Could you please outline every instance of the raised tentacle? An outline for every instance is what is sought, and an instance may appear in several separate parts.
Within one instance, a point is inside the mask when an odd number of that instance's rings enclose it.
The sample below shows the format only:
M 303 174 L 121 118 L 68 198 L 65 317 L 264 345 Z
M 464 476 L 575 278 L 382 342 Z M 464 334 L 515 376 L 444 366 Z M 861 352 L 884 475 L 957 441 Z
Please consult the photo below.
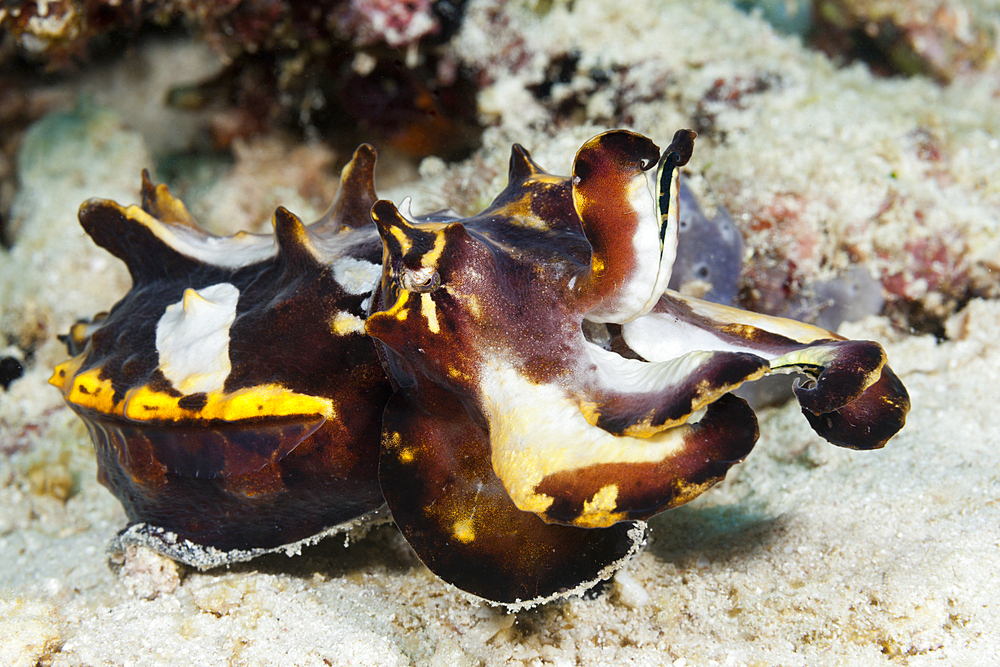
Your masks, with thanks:
M 619 130 L 605 133 L 590 140 L 578 151 L 573 168 L 573 202 L 593 251 L 589 271 L 578 283 L 577 291 L 587 319 L 596 322 L 624 322 L 647 313 L 667 286 L 676 254 L 679 213 L 677 202 L 679 180 L 677 170 L 687 162 L 691 155 L 695 133 L 689 130 L 679 130 L 662 158 L 655 144 L 641 135 Z

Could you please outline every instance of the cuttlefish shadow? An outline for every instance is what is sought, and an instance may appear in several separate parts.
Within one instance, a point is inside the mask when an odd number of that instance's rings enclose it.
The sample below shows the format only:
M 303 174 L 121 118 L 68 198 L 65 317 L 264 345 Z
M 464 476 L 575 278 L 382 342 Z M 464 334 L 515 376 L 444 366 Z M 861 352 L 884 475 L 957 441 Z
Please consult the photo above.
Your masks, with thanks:
M 787 516 L 773 514 L 758 503 L 746 502 L 727 506 L 710 506 L 686 505 L 649 519 L 651 537 L 646 551 L 659 561 L 673 564 L 679 569 L 689 569 L 707 563 L 721 564 L 752 560 L 769 551 L 787 531 Z

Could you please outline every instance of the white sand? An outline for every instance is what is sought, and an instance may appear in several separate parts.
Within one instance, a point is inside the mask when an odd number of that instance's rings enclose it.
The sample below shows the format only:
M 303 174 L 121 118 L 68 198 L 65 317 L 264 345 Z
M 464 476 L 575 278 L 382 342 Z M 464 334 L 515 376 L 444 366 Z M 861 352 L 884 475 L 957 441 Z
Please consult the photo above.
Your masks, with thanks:
M 761 441 L 723 484 L 690 505 L 654 519 L 651 545 L 595 600 L 576 599 L 512 615 L 472 601 L 441 583 L 420 565 L 392 527 L 383 527 L 347 548 L 334 537 L 293 558 L 270 556 L 224 572 L 178 573 L 158 559 L 136 559 L 130 573 L 118 575 L 107 566 L 106 544 L 126 520 L 116 500 L 96 482 L 92 449 L 83 427 L 44 380 L 65 352 L 54 338 L 77 318 L 110 306 L 128 286 L 120 263 L 88 242 L 75 221 L 75 208 L 89 195 L 135 201 L 139 169 L 148 163 L 143 137 L 112 116 L 96 114 L 82 132 L 36 149 L 21 163 L 20 236 L 11 253 L 0 251 L 0 334 L 40 342 L 33 366 L 0 399 L 0 665 L 676 665 L 990 665 L 1000 663 L 1000 430 L 991 420 L 1000 402 L 1000 303 L 975 301 L 947 324 L 948 341 L 899 334 L 877 317 L 845 328 L 843 334 L 882 341 L 913 400 L 907 427 L 880 452 L 853 452 L 829 446 L 812 433 L 794 404 L 761 414 Z M 713 2 L 640 16 L 613 9 L 621 3 L 576 1 L 572 15 L 557 7 L 533 24 L 508 7 L 508 42 L 523 38 L 530 56 L 514 76 L 502 72 L 509 53 L 479 30 L 486 10 L 474 2 L 458 48 L 467 60 L 495 61 L 497 84 L 481 97 L 482 112 L 494 120 L 481 155 L 455 167 L 427 160 L 421 182 L 383 195 L 415 195 L 415 209 L 476 208 L 501 189 L 510 141 L 520 141 L 547 168 L 565 174 L 576 146 L 605 125 L 613 91 L 592 90 L 584 80 L 574 82 L 586 102 L 580 125 L 555 126 L 549 110 L 522 92 L 555 53 L 576 46 L 584 63 L 631 63 L 626 100 L 636 128 L 665 142 L 689 117 L 714 78 L 777 72 L 784 84 L 748 98 L 746 109 L 721 109 L 715 123 L 726 130 L 725 142 L 700 141 L 692 165 L 692 183 L 703 197 L 749 216 L 771 206 L 779 195 L 801 201 L 800 227 L 785 227 L 787 239 L 817 239 L 805 256 L 834 263 L 846 261 L 848 246 L 879 273 L 913 269 L 902 250 L 905 239 L 944 233 L 982 283 L 992 286 L 1000 232 L 1000 116 L 996 75 L 969 76 L 944 90 L 924 80 L 875 81 L 860 66 L 841 71 L 750 17 Z M 910 136 L 916 127 L 930 128 L 948 157 L 933 169 L 915 155 Z M 750 245 L 776 241 L 776 236 L 750 236 Z M 894 209 L 876 212 L 891 193 Z

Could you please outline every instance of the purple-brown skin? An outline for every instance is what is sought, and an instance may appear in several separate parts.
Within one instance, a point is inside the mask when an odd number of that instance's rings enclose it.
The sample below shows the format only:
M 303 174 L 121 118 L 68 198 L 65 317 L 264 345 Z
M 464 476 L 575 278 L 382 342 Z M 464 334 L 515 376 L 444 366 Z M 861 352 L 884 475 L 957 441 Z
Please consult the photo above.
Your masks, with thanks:
M 698 301 L 666 289 L 677 246 L 679 169 L 692 155 L 694 132 L 681 130 L 663 153 L 646 137 L 620 130 L 599 135 L 580 148 L 570 178 L 548 175 L 517 145 L 512 152 L 508 187 L 479 216 L 406 218 L 389 201 L 374 201 L 374 150 L 364 145 L 345 169 L 338 201 L 324 218 L 307 227 L 283 208 L 274 214 L 275 239 L 245 235 L 219 239 L 199 229 L 180 202 L 144 178 L 142 208 L 94 200 L 81 207 L 81 221 L 92 238 L 127 263 L 135 286 L 107 316 L 73 330 L 69 338 L 83 352 L 57 368 L 52 380 L 87 423 L 97 450 L 101 479 L 122 502 L 131 522 L 147 522 L 152 547 L 186 558 L 156 541 L 164 528 L 197 545 L 247 553 L 300 540 L 388 505 L 397 525 L 423 562 L 441 578 L 468 592 L 516 608 L 578 592 L 613 574 L 641 544 L 646 518 L 693 499 L 749 454 L 758 436 L 755 414 L 730 390 L 770 373 L 797 371 L 808 378 L 794 388 L 812 428 L 834 444 L 861 449 L 878 448 L 902 427 L 909 401 L 878 343 L 846 340 L 815 327 Z

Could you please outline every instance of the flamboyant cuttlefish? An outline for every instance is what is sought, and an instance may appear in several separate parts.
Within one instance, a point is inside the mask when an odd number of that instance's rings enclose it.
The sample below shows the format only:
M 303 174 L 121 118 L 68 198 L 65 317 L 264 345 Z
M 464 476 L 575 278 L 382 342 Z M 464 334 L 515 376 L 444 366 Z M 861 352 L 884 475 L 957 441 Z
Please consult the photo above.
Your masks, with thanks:
M 903 426 L 910 400 L 876 342 L 847 340 L 820 328 L 693 299 L 666 289 L 677 247 L 679 170 L 692 155 L 694 132 L 680 130 L 665 152 L 641 135 L 619 129 L 594 137 L 578 151 L 570 178 L 547 174 L 516 144 L 512 151 L 507 188 L 480 214 L 464 219 L 447 212 L 417 218 L 374 195 L 375 150 L 362 145 L 343 171 L 340 193 L 327 215 L 308 226 L 282 207 L 273 215 L 274 234 L 216 237 L 199 228 L 178 199 L 143 175 L 141 207 L 94 199 L 81 206 L 80 221 L 96 242 L 126 262 L 135 286 L 111 311 L 75 328 L 67 339 L 77 356 L 57 367 L 52 380 L 87 425 L 97 450 L 100 480 L 120 499 L 132 524 L 129 534 L 174 557 L 203 567 L 238 560 L 308 539 L 388 506 L 399 529 L 424 563 L 441 578 L 487 600 L 517 607 L 581 591 L 613 573 L 642 543 L 646 518 L 693 499 L 749 453 L 759 435 L 754 412 L 732 390 L 770 373 L 800 372 L 794 390 L 807 420 L 821 436 L 838 445 L 859 449 L 879 448 Z

